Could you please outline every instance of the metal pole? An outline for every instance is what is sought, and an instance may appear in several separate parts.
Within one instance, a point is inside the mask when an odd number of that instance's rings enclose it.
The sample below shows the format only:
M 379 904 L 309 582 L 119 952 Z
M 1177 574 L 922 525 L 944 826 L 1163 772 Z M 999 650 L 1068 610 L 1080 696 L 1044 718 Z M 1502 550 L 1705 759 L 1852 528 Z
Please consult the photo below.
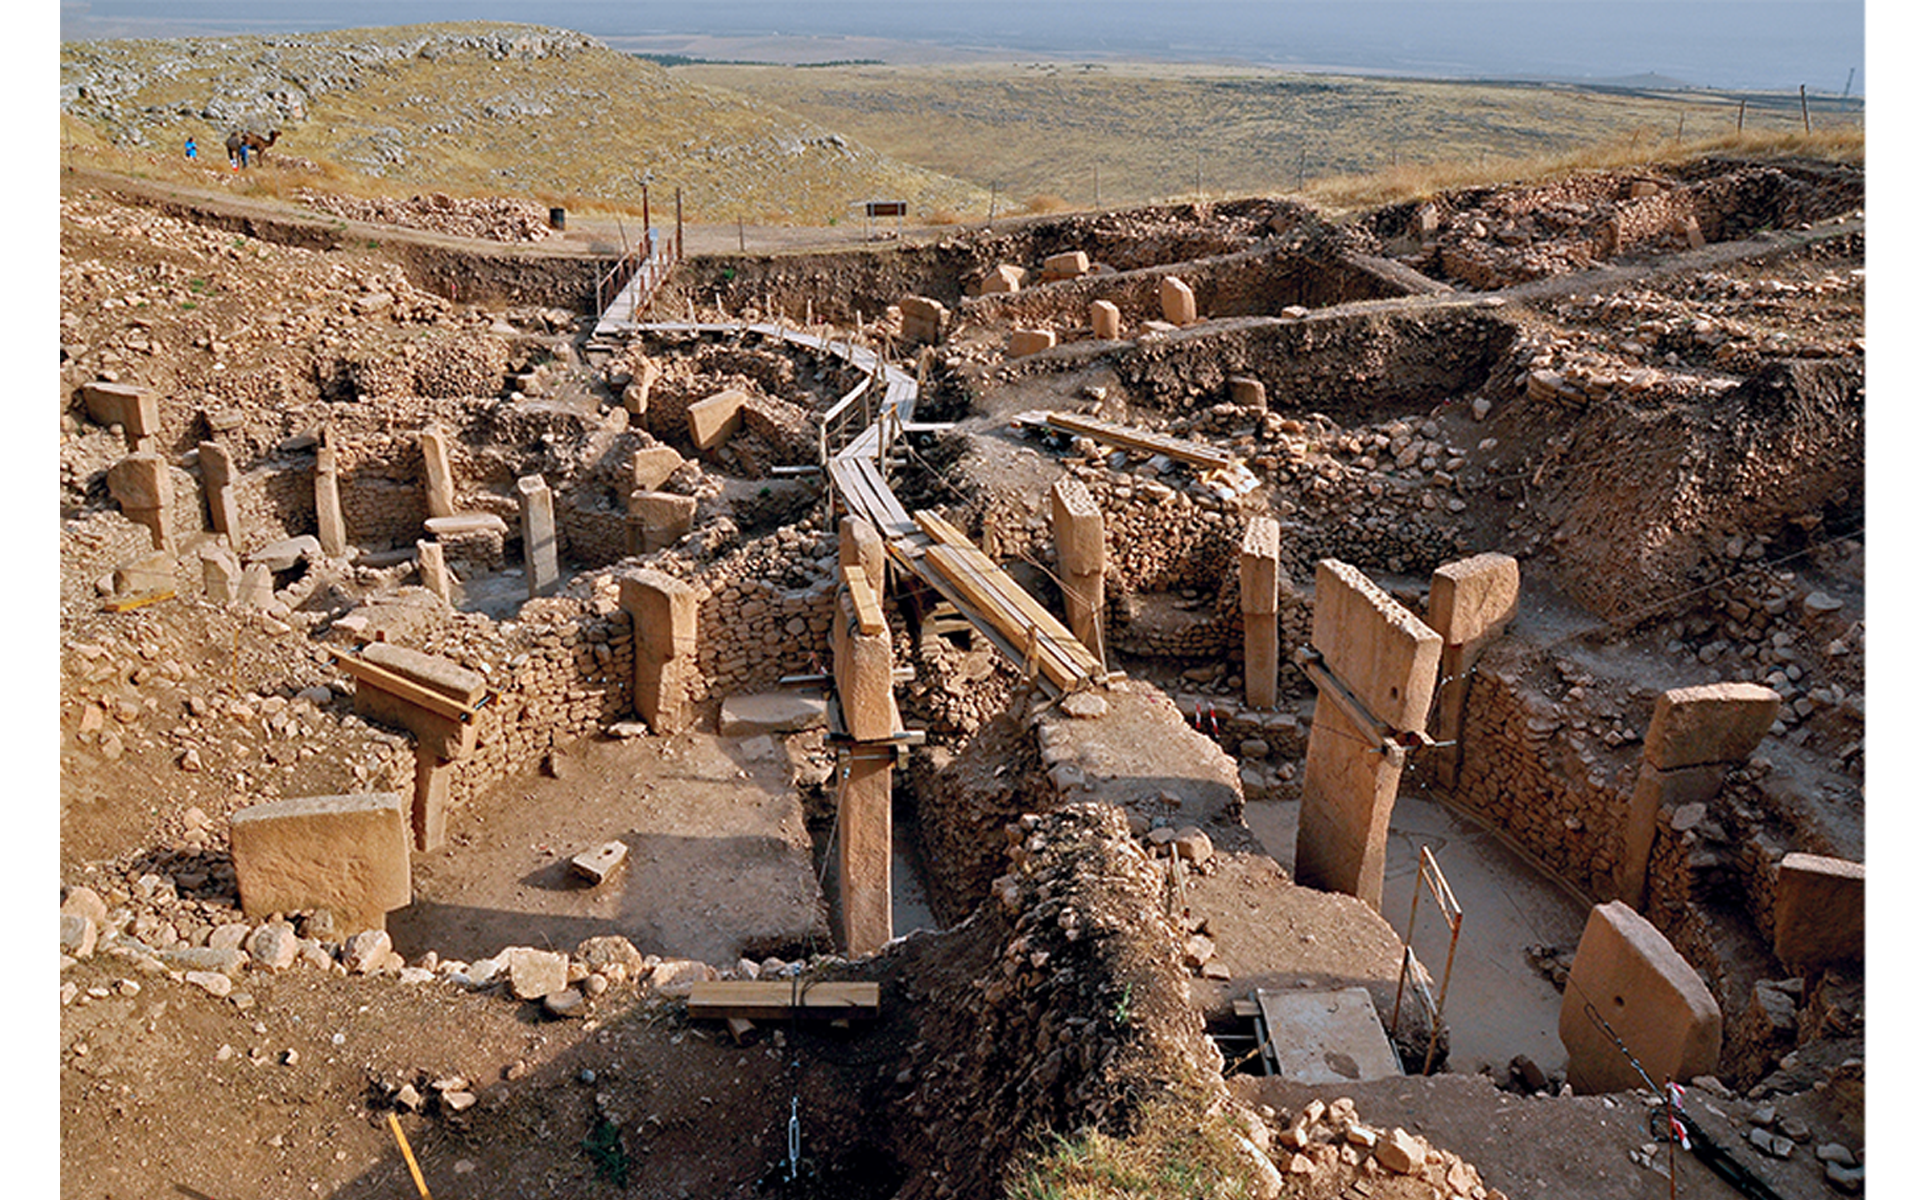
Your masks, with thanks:
M 1805 84 L 1800 84 L 1800 99 L 1803 117 L 1803 131 L 1810 135 L 1810 119 L 1807 102 Z
M 651 259 L 653 243 L 650 217 L 649 186 L 644 180 L 641 184 L 643 196 L 643 237 L 646 255 Z
M 1746 106 L 1746 102 L 1743 98 L 1739 103 L 1736 133 L 1743 133 L 1744 129 L 1744 114 Z
M 684 229 L 682 215 L 682 209 L 681 188 L 676 184 L 675 194 L 676 232 L 675 257 L 676 261 L 684 259 Z

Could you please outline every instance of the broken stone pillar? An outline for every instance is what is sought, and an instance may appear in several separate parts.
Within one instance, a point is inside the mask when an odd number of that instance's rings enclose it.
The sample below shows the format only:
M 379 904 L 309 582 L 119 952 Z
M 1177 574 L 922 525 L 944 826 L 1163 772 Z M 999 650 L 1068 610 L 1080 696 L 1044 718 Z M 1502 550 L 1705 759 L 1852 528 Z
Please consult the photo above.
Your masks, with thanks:
M 743 410 L 750 398 L 743 392 L 729 388 L 688 406 L 686 412 L 689 435 L 696 448 L 705 451 L 718 448 L 739 430 L 743 422 Z
M 516 486 L 520 499 L 523 558 L 529 599 L 550 593 L 560 582 L 552 494 L 543 477 L 533 475 L 517 479 Z
M 1718 793 L 1728 767 L 1744 761 L 1766 736 L 1778 714 L 1782 698 L 1771 689 L 1757 684 L 1731 682 L 1667 690 L 1656 702 L 1644 744 L 1640 773 L 1630 802 L 1615 881 L 1618 898 L 1637 909 L 1645 904 L 1647 869 L 1660 811 L 1690 803 L 1709 803 Z
M 319 541 L 322 552 L 331 558 L 345 555 L 347 544 L 338 486 L 337 454 L 333 446 L 324 441 L 316 450 L 315 483 L 315 499 Z
M 668 493 L 635 491 L 629 498 L 628 541 L 630 553 L 651 553 L 674 545 L 693 529 L 697 507 L 697 498 Z
M 1559 1016 L 1558 1035 L 1568 1054 L 1567 1080 L 1577 1093 L 1590 1094 L 1628 1091 L 1646 1086 L 1613 1040 L 1587 1013 L 1588 1004 L 1620 1040 L 1656 1086 L 1668 1080 L 1684 1081 L 1717 1071 L 1721 1045 L 1722 1013 L 1703 980 L 1658 930 L 1628 906 L 1616 900 L 1592 908 L 1572 965 Z
M 879 599 L 861 566 L 843 560 L 836 609 L 833 671 L 836 697 L 846 737 L 853 743 L 842 752 L 838 812 L 841 935 L 848 955 L 873 953 L 891 939 L 891 782 L 895 751 L 892 743 L 900 722 L 892 688 L 891 640 Z
M 640 357 L 635 363 L 632 377 L 622 391 L 622 405 L 631 417 L 644 419 L 649 408 L 651 390 L 660 377 L 660 368 L 651 358 Z
M 198 448 L 198 457 L 211 527 L 214 532 L 226 535 L 229 544 L 237 548 L 242 544 L 241 520 L 233 481 L 234 475 L 231 455 L 224 446 L 213 442 L 200 442 Z
M 1184 281 L 1168 275 L 1160 280 L 1159 293 L 1164 320 L 1178 326 L 1187 326 L 1195 323 L 1198 319 L 1195 299 L 1191 288 Z
M 244 607 L 256 609 L 266 609 L 274 603 L 274 578 L 271 566 L 264 562 L 249 562 L 241 574 L 234 599 Z
M 926 297 L 910 295 L 900 301 L 903 340 L 908 343 L 936 344 L 943 340 L 948 330 L 950 318 L 949 310 L 941 303 Z
M 454 487 L 449 455 L 449 436 L 439 425 L 428 425 L 419 435 L 424 467 L 426 491 L 426 506 L 429 519 L 453 516 L 454 512 Z
M 392 792 L 290 799 L 251 806 L 234 813 L 230 826 L 231 852 L 243 911 L 250 919 L 261 920 L 273 914 L 327 908 L 342 934 L 384 928 L 386 914 L 411 903 L 409 843 L 402 797 Z
M 229 603 L 238 598 L 242 575 L 239 559 L 226 546 L 202 546 L 199 553 L 202 566 L 202 577 L 207 599 L 214 603 Z
M 1010 357 L 1022 357 L 1052 348 L 1057 344 L 1057 336 L 1053 330 L 1016 328 L 1009 334 L 1008 353 Z
M 1018 293 L 1025 281 L 1028 272 L 1023 268 L 1008 264 L 1002 264 L 997 266 L 984 277 L 979 288 L 979 295 Z
M 1122 324 L 1121 313 L 1117 305 L 1105 300 L 1095 300 L 1090 305 L 1090 318 L 1093 338 L 1097 340 L 1119 340 L 1122 336 Z
M 138 452 L 120 460 L 107 470 L 108 490 L 128 518 L 148 528 L 154 550 L 171 550 L 172 488 L 171 475 L 164 456 L 153 452 Z
M 1280 584 L 1280 529 L 1277 521 L 1269 517 L 1253 517 L 1248 524 L 1240 547 L 1240 586 L 1244 636 L 1244 672 L 1246 703 L 1252 708 L 1266 710 L 1274 708 L 1278 698 L 1278 672 L 1280 657 L 1279 608 Z
M 101 381 L 85 384 L 82 389 L 82 398 L 90 418 L 105 426 L 120 425 L 130 452 L 151 449 L 149 439 L 159 432 L 158 399 L 152 391 L 131 385 Z
M 620 607 L 629 614 L 633 627 L 635 709 L 657 735 L 677 733 L 691 725 L 693 714 L 691 691 L 697 672 L 698 605 L 696 592 L 686 584 L 657 570 L 640 570 L 623 574 L 619 580 Z
M 419 540 L 416 544 L 419 576 L 422 586 L 450 604 L 452 598 L 451 581 L 446 565 L 443 547 L 437 541 Z
M 1789 852 L 1780 864 L 1775 894 L 1773 951 L 1781 963 L 1797 971 L 1860 963 L 1864 957 L 1865 884 L 1863 864 L 1837 858 Z
M 1077 639 L 1097 657 L 1105 656 L 1101 623 L 1105 608 L 1104 581 L 1107 562 L 1104 517 L 1093 496 L 1079 479 L 1066 475 L 1052 487 L 1052 522 L 1068 624 Z
M 416 850 L 435 850 L 445 843 L 447 804 L 452 764 L 470 754 L 475 744 L 475 724 L 461 714 L 471 712 L 486 694 L 485 678 L 449 660 L 382 642 L 366 644 L 361 658 L 392 680 L 356 677 L 355 715 L 407 729 L 415 735 L 415 785 L 411 820 Z
M 628 492 L 657 492 L 665 483 L 686 461 L 674 448 L 662 444 L 635 450 L 630 461 L 631 484 Z
M 1499 637 L 1517 613 L 1519 570 L 1517 560 L 1505 554 L 1485 553 L 1439 567 L 1431 579 L 1427 623 L 1443 640 L 1436 705 L 1435 772 L 1445 787 L 1457 786 L 1462 761 L 1461 739 L 1471 669 L 1489 644 Z
M 1311 645 L 1319 659 L 1305 664 L 1319 691 L 1307 749 L 1294 873 L 1299 883 L 1357 896 L 1379 910 L 1388 824 L 1406 755 L 1402 742 L 1424 728 L 1441 650 L 1441 638 L 1351 565 L 1324 559 L 1317 566 Z
M 1240 407 L 1266 411 L 1268 406 L 1264 382 L 1254 377 L 1241 375 L 1229 376 L 1228 383 L 1229 402 Z
M 170 590 L 175 586 L 175 574 L 176 560 L 170 552 L 158 551 L 116 567 L 111 578 L 114 594 L 123 596 L 137 593 Z

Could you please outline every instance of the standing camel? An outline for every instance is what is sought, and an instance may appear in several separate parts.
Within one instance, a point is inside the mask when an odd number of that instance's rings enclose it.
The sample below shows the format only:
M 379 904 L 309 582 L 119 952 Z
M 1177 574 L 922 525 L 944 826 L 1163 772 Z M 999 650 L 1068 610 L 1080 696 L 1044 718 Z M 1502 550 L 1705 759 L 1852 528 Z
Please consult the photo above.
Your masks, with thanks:
M 280 131 L 274 130 L 264 137 L 250 131 L 236 131 L 229 134 L 225 143 L 231 163 L 236 170 L 248 165 L 249 154 L 263 161 L 266 150 L 277 141 Z

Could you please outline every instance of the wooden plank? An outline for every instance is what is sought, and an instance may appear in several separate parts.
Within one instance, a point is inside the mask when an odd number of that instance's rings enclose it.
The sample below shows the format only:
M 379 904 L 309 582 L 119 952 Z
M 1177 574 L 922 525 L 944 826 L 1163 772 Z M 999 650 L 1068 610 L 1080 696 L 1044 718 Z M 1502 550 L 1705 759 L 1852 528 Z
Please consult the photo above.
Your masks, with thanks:
M 753 1020 L 874 1018 L 879 1012 L 879 983 L 817 982 L 790 980 L 759 981 L 714 981 L 694 983 L 687 1002 L 688 1016 L 698 1018 L 740 1017 Z
M 844 567 L 844 576 L 847 588 L 853 604 L 856 623 L 862 635 L 875 636 L 885 632 L 884 615 L 879 601 L 864 571 L 857 564 Z
M 171 587 L 156 590 L 134 593 L 109 600 L 102 604 L 103 611 L 114 613 L 122 613 L 174 598 L 177 594 Z
M 929 509 L 914 514 L 924 532 L 944 549 L 951 550 L 978 575 L 990 583 L 998 594 L 999 606 L 1017 617 L 1010 630 L 1023 638 L 1029 626 L 1039 631 L 1043 645 L 1050 645 L 1078 677 L 1099 678 L 1103 672 L 1099 662 L 1059 620 L 1013 580 L 954 526 Z
M 1125 447 L 1160 454 L 1196 465 L 1219 469 L 1229 468 L 1237 461 L 1231 454 L 1198 443 L 1074 414 L 1047 412 L 1044 418 L 1049 425 L 1056 429 Z
M 1077 685 L 1085 674 L 1065 653 L 1055 639 L 1038 635 L 988 577 L 983 575 L 958 546 L 936 546 L 929 549 L 927 557 L 1014 646 L 1023 648 L 1014 655 L 1016 661 L 1024 662 L 1024 648 L 1032 630 L 1039 668 L 1051 681 L 1064 689 Z

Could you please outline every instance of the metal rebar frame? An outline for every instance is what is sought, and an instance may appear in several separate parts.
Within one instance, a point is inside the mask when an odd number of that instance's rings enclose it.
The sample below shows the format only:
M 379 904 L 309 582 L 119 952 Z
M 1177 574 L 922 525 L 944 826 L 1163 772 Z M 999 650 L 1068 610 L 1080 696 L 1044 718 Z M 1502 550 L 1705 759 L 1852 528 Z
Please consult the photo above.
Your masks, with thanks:
M 1414 891 L 1389 1033 L 1397 1038 L 1403 997 L 1410 977 L 1428 1017 L 1429 1040 L 1421 1074 L 1431 1071 L 1464 914 L 1430 849 L 1424 846 L 1420 849 L 1419 878 Z M 1415 960 L 1412 944 L 1418 916 L 1423 888 L 1431 894 L 1449 928 L 1450 934 L 1446 963 L 1437 1000 L 1432 996 L 1425 979 L 1413 972 Z

